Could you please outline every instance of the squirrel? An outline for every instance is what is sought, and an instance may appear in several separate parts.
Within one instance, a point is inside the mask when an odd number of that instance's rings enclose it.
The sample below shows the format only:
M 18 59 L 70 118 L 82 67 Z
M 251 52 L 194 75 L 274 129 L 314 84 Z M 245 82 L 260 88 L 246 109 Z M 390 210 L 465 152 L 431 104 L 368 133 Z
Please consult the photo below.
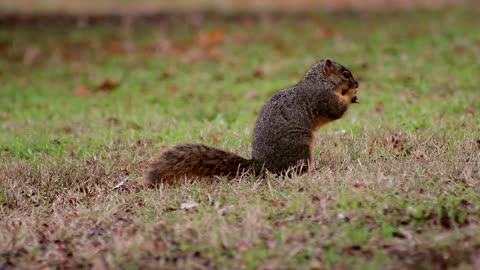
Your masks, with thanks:
M 247 159 L 230 152 L 201 144 L 184 143 L 173 146 L 161 154 L 150 166 L 145 175 L 148 185 L 156 185 L 163 183 L 171 184 L 177 179 L 185 177 L 204 177 L 223 176 L 231 179 L 246 173 L 252 173 L 257 176 L 263 176 L 267 171 L 277 175 L 287 175 L 291 177 L 291 173 L 302 174 L 313 170 L 313 160 L 314 132 L 323 125 L 341 118 L 352 103 L 358 103 L 357 92 L 359 84 L 347 68 L 333 61 L 322 59 L 311 67 L 302 80 L 295 85 L 277 92 L 268 99 L 260 111 L 253 131 L 252 158 Z

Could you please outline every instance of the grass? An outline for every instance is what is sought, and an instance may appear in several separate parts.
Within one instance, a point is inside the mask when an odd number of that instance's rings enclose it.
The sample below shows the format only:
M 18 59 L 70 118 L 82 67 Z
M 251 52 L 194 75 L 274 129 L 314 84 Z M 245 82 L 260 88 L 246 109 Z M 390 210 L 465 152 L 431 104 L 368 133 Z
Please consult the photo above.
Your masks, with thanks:
M 201 17 L 173 18 L 159 22 L 141 23 L 125 28 L 106 22 L 84 28 L 66 24 L 25 24 L 0 26 L 0 237 L 0 265 L 4 268 L 148 268 L 345 269 L 468 269 L 479 267 L 480 239 L 480 101 L 478 81 L 480 70 L 480 41 L 476 29 L 480 22 L 476 12 L 452 9 L 448 11 L 377 14 L 367 16 L 356 14 L 310 14 L 301 18 L 294 15 L 206 19 Z M 318 168 L 314 175 L 282 180 L 271 176 L 264 179 L 218 179 L 211 183 L 193 180 L 173 186 L 149 189 L 136 184 L 150 160 L 164 148 L 183 141 L 200 142 L 228 149 L 248 158 L 254 121 L 263 102 L 274 92 L 297 82 L 313 62 L 328 57 L 346 65 L 360 81 L 359 105 L 352 107 L 346 117 L 321 129 L 315 151 Z M 128 177 L 128 182 L 120 188 L 113 187 Z

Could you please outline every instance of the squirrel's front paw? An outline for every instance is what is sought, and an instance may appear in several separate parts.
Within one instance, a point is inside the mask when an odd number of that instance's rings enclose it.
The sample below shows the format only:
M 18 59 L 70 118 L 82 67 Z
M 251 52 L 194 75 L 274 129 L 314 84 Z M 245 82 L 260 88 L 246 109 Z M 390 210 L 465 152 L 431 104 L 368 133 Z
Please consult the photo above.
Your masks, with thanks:
M 351 103 L 358 103 L 357 93 L 357 89 L 350 89 L 346 92 L 345 96 L 347 96 Z

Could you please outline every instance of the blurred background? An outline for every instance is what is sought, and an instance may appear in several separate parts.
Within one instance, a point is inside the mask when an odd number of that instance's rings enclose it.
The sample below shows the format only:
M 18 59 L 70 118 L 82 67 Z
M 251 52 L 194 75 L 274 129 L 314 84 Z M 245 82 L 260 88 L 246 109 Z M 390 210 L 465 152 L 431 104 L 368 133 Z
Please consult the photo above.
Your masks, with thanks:
M 103 0 L 101 1 L 89 0 L 3 0 L 0 3 L 0 11 L 4 13 L 21 13 L 25 14 L 40 13 L 90 14 L 134 14 L 151 13 L 156 11 L 177 10 L 218 10 L 223 11 L 256 10 L 302 11 L 314 9 L 329 10 L 349 9 L 372 10 L 390 9 L 435 8 L 440 8 L 448 6 L 469 5 L 479 1 L 471 0 L 299 0 L 295 1 L 281 0 L 181 0 L 174 1 L 158 0 L 142 0 L 138 1 L 124 0 Z
M 149 138 L 155 143 L 170 144 L 180 141 L 200 141 L 221 146 L 250 142 L 251 127 L 264 101 L 276 91 L 299 81 L 310 66 L 321 58 L 328 57 L 347 66 L 361 83 L 360 105 L 349 116 L 349 120 L 329 125 L 323 131 L 350 129 L 356 132 L 362 129 L 412 129 L 433 127 L 440 116 L 449 115 L 452 122 L 458 121 L 457 113 L 471 115 L 477 106 L 478 81 L 473 80 L 480 70 L 478 62 L 480 43 L 478 34 L 479 18 L 479 0 L 263 0 L 187 0 L 165 1 L 143 0 L 136 1 L 116 0 L 0 0 L 0 121 L 5 132 L 0 135 L 0 145 L 9 155 L 27 157 L 44 152 L 62 153 L 68 148 L 72 154 L 81 156 L 118 140 L 133 142 Z

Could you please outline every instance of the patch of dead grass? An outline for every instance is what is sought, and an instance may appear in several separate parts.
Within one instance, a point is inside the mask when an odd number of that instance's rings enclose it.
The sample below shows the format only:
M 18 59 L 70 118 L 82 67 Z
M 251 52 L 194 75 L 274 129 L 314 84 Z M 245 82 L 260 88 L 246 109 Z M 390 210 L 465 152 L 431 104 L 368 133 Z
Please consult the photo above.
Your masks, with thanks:
M 57 266 L 63 268 L 96 267 L 100 268 L 137 267 L 147 268 L 166 267 L 214 268 L 230 265 L 273 268 L 308 266 L 335 267 L 350 263 L 337 260 L 335 256 L 354 258 L 360 261 L 379 260 L 378 265 L 394 265 L 405 269 L 415 266 L 444 268 L 473 264 L 480 248 L 480 243 L 475 236 L 480 232 L 479 173 L 480 151 L 475 137 L 458 135 L 429 130 L 424 132 L 390 131 L 382 133 L 362 131 L 358 134 L 324 134 L 319 136 L 317 149 L 318 169 L 313 176 L 300 176 L 286 180 L 269 177 L 263 180 L 239 179 L 230 182 L 220 179 L 212 183 L 192 181 L 158 189 L 145 189 L 130 183 L 114 191 L 112 187 L 126 176 L 138 177 L 153 150 L 140 152 L 135 161 L 126 154 L 97 156 L 87 159 L 60 158 L 44 155 L 32 160 L 12 160 L 0 165 L 0 195 L 2 199 L 0 225 L 0 262 L 7 267 L 27 268 L 34 264 L 40 267 Z M 180 204 L 193 201 L 195 206 L 182 210 Z

